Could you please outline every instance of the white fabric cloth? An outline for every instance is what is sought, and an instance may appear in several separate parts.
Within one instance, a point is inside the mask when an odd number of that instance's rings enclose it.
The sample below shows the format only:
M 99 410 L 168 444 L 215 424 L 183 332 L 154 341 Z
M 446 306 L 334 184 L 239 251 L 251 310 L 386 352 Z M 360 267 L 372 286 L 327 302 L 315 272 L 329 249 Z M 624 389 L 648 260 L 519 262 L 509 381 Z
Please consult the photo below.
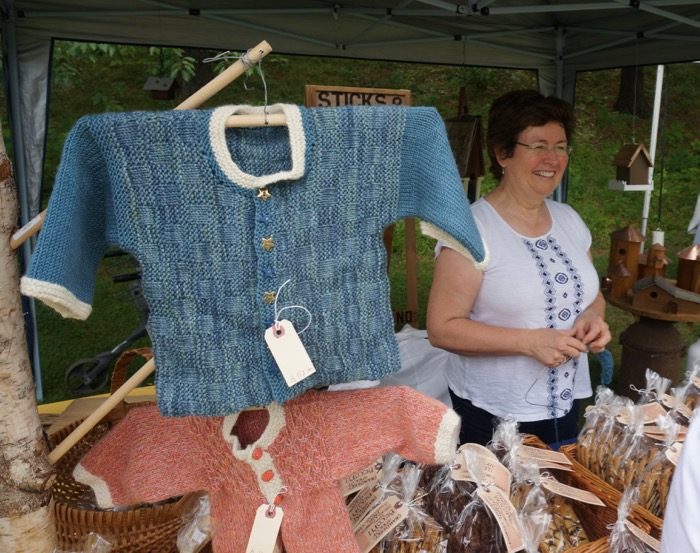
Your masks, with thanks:
M 481 289 L 470 314 L 472 320 L 495 326 L 514 328 L 546 328 L 567 329 L 572 327 L 576 317 L 592 303 L 599 291 L 598 276 L 587 254 L 592 240 L 590 232 L 578 214 L 568 205 L 549 200 L 545 202 L 553 221 L 550 231 L 538 237 L 527 237 L 519 234 L 505 222 L 487 200 L 482 198 L 472 205 L 472 212 L 491 257 L 484 273 Z M 573 399 L 588 397 L 592 394 L 587 355 L 583 355 L 551 370 L 528 356 L 455 356 L 451 358 L 446 377 L 450 388 L 459 396 L 499 417 L 510 415 L 522 422 L 558 418 L 570 412 Z M 437 254 L 445 244 L 438 243 L 436 250 Z
M 696 411 L 688 432 L 679 463 L 675 471 L 665 512 L 661 543 L 661 553 L 700 553 L 700 461 L 700 412 Z
M 427 331 L 416 329 L 407 324 L 401 331 L 396 334 L 402 368 L 397 372 L 389 375 L 380 381 L 382 386 L 408 386 L 430 397 L 440 400 L 449 407 L 452 407 L 445 375 L 445 371 L 451 357 L 457 357 L 456 355 L 431 345 L 427 337 Z

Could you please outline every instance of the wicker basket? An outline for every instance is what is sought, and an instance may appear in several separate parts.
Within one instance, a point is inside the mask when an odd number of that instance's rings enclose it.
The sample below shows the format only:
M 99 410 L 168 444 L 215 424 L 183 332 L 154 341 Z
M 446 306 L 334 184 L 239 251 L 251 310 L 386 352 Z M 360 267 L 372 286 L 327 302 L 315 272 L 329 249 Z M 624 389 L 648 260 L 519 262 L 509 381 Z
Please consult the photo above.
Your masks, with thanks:
M 573 471 L 552 471 L 558 480 L 565 484 L 592 492 L 605 503 L 605 507 L 597 506 L 581 502 L 573 502 L 574 508 L 587 535 L 592 541 L 586 544 L 567 550 L 567 553 L 602 553 L 608 551 L 608 539 L 612 525 L 617 521 L 617 509 L 621 496 L 620 492 L 611 487 L 573 459 L 564 450 L 573 446 L 565 446 L 560 449 L 572 463 Z M 654 535 L 652 525 L 641 516 L 639 512 L 633 511 L 629 518 L 632 522 L 646 532 Z M 551 449 L 537 437 L 529 435 L 524 438 L 525 445 L 546 449 Z
M 598 495 L 604 501 L 617 509 L 622 493 L 596 475 L 577 461 L 576 444 L 571 445 L 563 446 L 560 450 L 573 463 L 574 471 L 581 480 L 582 486 Z M 657 539 L 661 539 L 661 533 L 663 524 L 663 520 L 646 509 L 635 503 L 629 517 L 630 521 L 645 530 Z
M 609 551 L 608 537 L 603 537 L 596 540 L 579 546 L 568 550 L 566 553 L 608 553 Z
M 73 479 L 72 474 L 74 468 L 82 457 L 123 415 L 128 408 L 137 404 L 128 405 L 122 404 L 108 416 L 109 420 L 101 422 L 83 438 L 63 457 L 56 464 L 57 480 L 54 486 L 52 502 L 57 534 L 58 550 L 79 550 L 90 532 L 97 533 L 112 543 L 112 553 L 177 553 L 176 540 L 177 534 L 182 525 L 182 517 L 191 507 L 195 498 L 190 495 L 155 505 L 146 505 L 124 511 L 103 511 L 94 509 L 91 489 Z M 112 380 L 112 392 L 126 379 L 126 370 L 137 355 L 149 360 L 152 355 L 149 348 L 126 351 L 116 363 Z M 81 421 L 79 421 L 49 436 L 49 442 L 52 448 L 62 441 Z

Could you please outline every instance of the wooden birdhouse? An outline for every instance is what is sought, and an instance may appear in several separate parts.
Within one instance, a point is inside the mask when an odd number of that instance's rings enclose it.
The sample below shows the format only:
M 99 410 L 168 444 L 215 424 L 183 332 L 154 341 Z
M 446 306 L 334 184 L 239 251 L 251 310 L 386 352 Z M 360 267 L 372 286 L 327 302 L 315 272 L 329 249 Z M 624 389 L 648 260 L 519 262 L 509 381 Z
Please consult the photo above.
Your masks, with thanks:
M 700 294 L 693 293 L 678 287 L 665 278 L 655 276 L 637 280 L 632 289 L 632 306 L 640 311 L 651 312 L 656 312 L 675 315 L 700 315 Z
M 678 261 L 677 286 L 700 295 L 700 244 L 696 244 L 679 252 L 678 257 Z
M 144 85 L 143 89 L 149 91 L 152 98 L 160 100 L 170 100 L 175 97 L 176 83 L 174 78 L 163 76 L 150 76 Z
M 465 190 L 470 202 L 474 202 L 480 196 L 480 184 L 485 172 L 485 167 L 483 153 L 483 136 L 481 116 L 467 114 L 466 90 L 462 87 L 459 94 L 458 116 L 445 120 L 448 137 L 457 165 L 459 173 L 462 178 Z
M 611 233 L 611 240 L 610 255 L 607 275 L 611 281 L 610 292 L 613 297 L 622 298 L 626 297 L 627 293 L 637 279 L 639 259 L 642 245 L 644 238 L 632 225 Z
M 616 167 L 616 179 L 609 182 L 609 187 L 614 189 L 627 190 L 644 190 L 651 187 L 649 175 L 650 171 L 653 165 L 650 155 L 643 144 L 627 144 L 622 146 L 613 159 L 613 163 Z
M 643 278 L 656 276 L 661 277 L 665 277 L 666 267 L 670 264 L 670 260 L 665 254 L 665 248 L 662 244 L 656 243 L 650 247 L 648 252 L 640 255 L 639 259 L 638 278 Z

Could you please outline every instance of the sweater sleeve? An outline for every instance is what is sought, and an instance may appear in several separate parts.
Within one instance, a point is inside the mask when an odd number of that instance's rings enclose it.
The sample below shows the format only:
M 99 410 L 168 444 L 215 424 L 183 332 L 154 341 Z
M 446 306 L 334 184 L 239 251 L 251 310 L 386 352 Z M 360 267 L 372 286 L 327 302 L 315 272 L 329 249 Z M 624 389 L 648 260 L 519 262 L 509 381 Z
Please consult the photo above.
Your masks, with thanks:
M 48 213 L 26 275 L 21 279 L 21 290 L 24 295 L 37 298 L 57 311 L 64 317 L 85 319 L 90 315 L 96 270 L 107 245 L 106 232 L 107 222 L 110 218 L 107 208 L 106 196 L 108 184 L 105 177 L 106 169 L 99 149 L 93 138 L 88 118 L 82 118 L 75 125 L 67 137 L 48 208 Z
M 432 108 L 413 108 L 408 110 L 401 153 L 400 185 L 398 207 L 398 218 L 417 216 L 422 219 L 421 230 L 426 235 L 440 240 L 473 261 L 481 269 L 487 260 L 487 252 L 476 227 L 447 136 L 444 124 L 437 111 Z
M 144 502 L 156 502 L 206 488 L 205 475 L 191 439 L 190 425 L 192 417 L 178 418 L 166 418 L 161 415 L 155 406 L 131 409 L 126 417 L 86 454 L 74 470 L 73 475 L 77 481 L 89 486 L 94 490 L 99 508 L 131 505 Z
M 458 443 L 460 420 L 457 414 L 439 401 L 424 395 L 408 387 L 397 386 L 338 392 L 327 392 L 324 421 L 328 437 L 326 455 L 331 461 L 328 466 L 334 480 L 339 480 L 364 468 L 379 457 L 391 451 L 416 462 L 432 464 L 443 464 L 453 460 Z

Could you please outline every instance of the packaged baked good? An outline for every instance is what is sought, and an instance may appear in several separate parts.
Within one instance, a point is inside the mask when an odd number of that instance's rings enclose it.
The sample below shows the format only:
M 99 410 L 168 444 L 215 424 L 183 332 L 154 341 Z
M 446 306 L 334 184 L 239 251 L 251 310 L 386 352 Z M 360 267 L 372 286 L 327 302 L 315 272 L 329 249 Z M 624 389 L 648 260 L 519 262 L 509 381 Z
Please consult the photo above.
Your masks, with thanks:
M 443 553 L 446 549 L 447 537 L 442 527 L 424 511 L 423 491 L 418 488 L 422 472 L 421 467 L 411 464 L 406 464 L 401 472 L 401 499 L 409 508 L 407 517 L 386 536 L 379 545 L 376 553 Z
M 657 426 L 664 436 L 663 446 L 659 448 L 653 458 L 644 469 L 639 472 L 633 485 L 638 490 L 639 504 L 658 517 L 663 518 L 666 503 L 670 489 L 671 482 L 682 447 L 682 442 L 678 441 L 683 427 L 676 422 L 671 413 L 666 417 L 658 419 Z
M 578 461 L 587 468 L 591 468 L 593 452 L 599 447 L 598 439 L 606 420 L 612 417 L 612 406 L 616 396 L 612 390 L 604 386 L 599 386 L 596 390 L 595 403 L 586 410 L 585 417 L 585 421 L 579 433 L 576 447 Z
M 632 505 L 637 501 L 637 494 L 635 489 L 629 489 L 624 492 L 620 501 L 618 508 L 618 518 L 611 531 L 609 539 L 609 553 L 658 553 L 660 549 L 660 542 L 647 534 L 633 523 L 628 520 L 628 515 Z

